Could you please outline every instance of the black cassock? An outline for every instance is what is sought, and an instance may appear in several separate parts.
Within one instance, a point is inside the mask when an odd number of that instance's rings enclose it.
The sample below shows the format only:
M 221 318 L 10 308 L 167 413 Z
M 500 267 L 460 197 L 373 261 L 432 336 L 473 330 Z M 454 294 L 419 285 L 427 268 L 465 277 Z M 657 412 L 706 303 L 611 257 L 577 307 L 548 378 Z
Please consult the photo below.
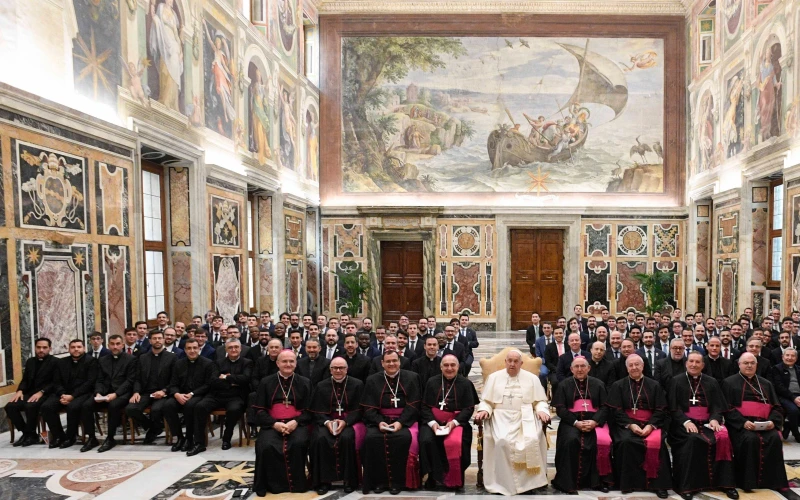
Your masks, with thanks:
M 722 385 L 724 394 L 729 406 L 726 423 L 733 446 L 735 462 L 736 485 L 743 489 L 765 488 L 779 490 L 788 486 L 785 470 L 780 430 L 783 419 L 782 408 L 771 383 L 763 377 L 756 376 L 748 380 L 739 373 L 724 380 Z M 750 431 L 743 429 L 746 421 L 772 421 L 775 426 L 773 430 L 765 431 Z M 762 413 L 758 416 L 745 416 L 756 413 L 754 408 Z M 762 398 L 757 391 L 761 391 L 766 401 L 765 405 Z
M 418 375 L 412 371 L 401 370 L 394 378 L 384 378 L 384 371 L 368 376 L 362 396 L 363 419 L 367 427 L 366 439 L 360 453 L 364 467 L 363 490 L 370 490 L 376 487 L 411 489 L 419 487 L 418 434 L 419 405 L 421 400 Z M 380 422 L 392 423 L 400 422 L 402 426 L 398 432 L 382 432 L 379 428 Z M 398 401 L 394 401 L 393 390 L 396 394 Z M 392 417 L 385 413 L 398 414 Z
M 278 372 L 263 379 L 259 384 L 254 405 L 256 422 L 261 428 L 256 444 L 256 458 L 254 484 L 253 490 L 261 497 L 267 493 L 304 492 L 309 489 L 305 471 L 306 458 L 309 446 L 309 437 L 308 426 L 311 422 L 311 414 L 307 411 L 311 398 L 311 385 L 308 379 L 296 374 L 286 380 Z M 286 437 L 272 428 L 276 422 L 286 423 L 294 419 L 298 424 L 296 429 Z M 284 393 L 289 394 L 286 399 Z
M 426 475 L 448 487 L 462 487 L 464 483 L 464 472 L 471 463 L 472 428 L 470 422 L 478 397 L 472 382 L 460 375 L 448 381 L 442 374 L 430 378 L 425 386 L 423 401 L 420 409 L 421 421 L 419 428 L 420 460 L 421 477 Z M 442 427 L 450 420 L 455 420 L 458 424 L 448 436 L 437 436 L 428 424 L 434 420 Z M 440 405 L 443 400 L 445 405 Z
M 362 421 L 362 409 L 360 405 L 364 385 L 359 379 L 348 376 L 344 381 L 336 383 L 330 377 L 323 380 L 314 390 L 309 410 L 312 414 L 316 424 L 311 442 L 310 455 L 312 484 L 315 489 L 322 483 L 330 483 L 341 480 L 355 488 L 359 482 L 360 468 L 357 443 L 363 441 L 366 430 Z M 324 424 L 329 420 L 345 420 L 346 426 L 340 433 L 334 436 Z
M 615 481 L 621 490 L 652 490 L 669 489 L 671 484 L 669 452 L 665 443 L 666 432 L 669 424 L 669 416 L 665 393 L 659 383 L 644 376 L 638 382 L 626 377 L 612 384 L 608 392 L 608 406 L 611 412 L 609 418 L 613 420 L 610 428 L 613 441 L 613 461 Z M 647 438 L 640 437 L 625 427 L 630 424 L 636 424 L 643 428 L 648 424 L 656 428 Z M 656 446 L 660 441 L 657 451 Z M 660 440 L 656 439 L 660 435 Z
M 723 425 L 723 416 L 729 409 L 718 382 L 710 375 L 702 375 L 696 378 L 683 374 L 672 378 L 668 395 L 669 406 L 671 413 L 671 424 L 668 439 L 672 450 L 673 462 L 673 482 L 674 490 L 679 493 L 696 492 L 713 488 L 735 488 L 730 439 L 726 430 L 717 434 L 704 426 L 712 419 Z M 683 424 L 689 420 L 697 427 L 699 433 L 689 433 Z
M 602 428 L 606 424 L 608 412 L 606 388 L 602 381 L 593 377 L 588 377 L 581 382 L 571 376 L 560 383 L 551 401 L 560 419 L 558 428 L 555 461 L 556 474 L 552 481 L 553 485 L 562 491 L 571 492 L 587 488 L 596 488 L 601 486 L 601 482 L 608 483 L 614 482 L 611 476 L 610 451 L 611 442 L 608 427 Z M 594 431 L 582 432 L 574 426 L 575 421 L 593 420 L 599 425 Z M 598 458 L 598 432 L 602 455 L 602 466 Z M 584 397 L 590 405 L 582 406 Z

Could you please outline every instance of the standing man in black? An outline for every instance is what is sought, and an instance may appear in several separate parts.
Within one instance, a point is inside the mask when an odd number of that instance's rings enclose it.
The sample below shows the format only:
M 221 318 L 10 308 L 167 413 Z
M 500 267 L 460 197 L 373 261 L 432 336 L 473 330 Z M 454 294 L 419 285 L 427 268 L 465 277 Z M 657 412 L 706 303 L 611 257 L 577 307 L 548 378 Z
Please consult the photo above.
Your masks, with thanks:
M 107 408 L 108 420 L 108 428 L 107 437 L 97 452 L 104 452 L 113 448 L 116 444 L 114 437 L 122 419 L 122 413 L 132 393 L 132 373 L 135 366 L 135 357 L 123 352 L 123 341 L 121 335 L 111 335 L 108 340 L 108 345 L 112 355 L 99 359 L 99 373 L 94 389 L 94 397 L 86 401 L 82 408 L 81 416 L 87 440 L 80 452 L 86 452 L 99 445 L 95 435 L 95 428 L 94 413 Z
M 222 450 L 230 449 L 234 429 L 245 411 L 246 402 L 249 394 L 253 365 L 252 361 L 241 356 L 241 342 L 234 338 L 229 338 L 225 345 L 226 357 L 217 359 L 216 364 L 219 375 L 210 382 L 210 392 L 208 396 L 204 397 L 195 410 L 195 427 L 204 429 L 209 415 L 215 410 L 220 409 L 226 410 L 224 433 L 222 437 Z M 190 452 L 196 454 L 205 451 L 204 440 L 197 436 L 198 442 L 196 448 Z
M 44 402 L 45 396 L 50 394 L 55 386 L 54 382 L 57 360 L 50 355 L 51 340 L 47 338 L 38 338 L 35 343 L 35 355 L 26 362 L 22 379 L 15 394 L 5 408 L 8 417 L 16 429 L 22 430 L 23 434 L 21 438 L 15 442 L 14 446 L 28 446 L 39 443 L 40 439 L 36 432 L 41 407 Z
M 461 314 L 459 318 L 459 329 L 457 337 L 457 340 L 463 344 L 466 349 L 463 361 L 463 368 L 462 373 L 466 376 L 469 374 L 474 358 L 472 350 L 479 347 L 479 343 L 476 332 L 473 329 L 469 327 L 470 318 L 468 314 Z
M 529 346 L 530 352 L 535 358 L 535 343 L 536 339 L 542 335 L 541 331 L 540 316 L 537 312 L 533 312 L 531 316 L 531 321 L 532 325 L 527 328 L 526 333 L 526 342 Z
M 329 374 L 329 370 L 328 366 L 330 362 L 326 357 L 320 354 L 321 350 L 319 343 L 313 340 L 306 341 L 306 356 L 295 363 L 297 374 L 309 379 L 313 388 L 319 383 Z M 328 330 L 332 335 L 336 335 L 334 330 Z
M 362 382 L 365 382 L 369 372 L 371 359 L 359 353 L 356 335 L 352 334 L 345 334 L 344 341 L 344 348 L 345 354 L 343 357 L 347 363 L 349 376 L 358 379 Z
M 209 391 L 211 381 L 219 376 L 216 365 L 210 359 L 200 356 L 200 349 L 196 339 L 188 339 L 185 345 L 186 358 L 179 360 L 174 367 L 169 389 L 170 400 L 165 404 L 164 414 L 173 435 L 178 437 L 171 449 L 173 452 L 184 451 L 191 453 L 195 447 L 194 439 L 197 438 L 200 448 L 204 440 L 205 420 L 200 427 L 196 425 L 194 414 L 198 404 Z M 186 424 L 186 433 L 182 432 L 178 413 L 183 413 Z
M 62 358 L 57 360 L 54 382 L 54 390 L 46 398 L 40 409 L 50 431 L 50 437 L 49 448 L 69 448 L 75 444 L 81 415 L 81 408 L 90 397 L 97 377 L 97 361 L 85 354 L 85 349 L 83 341 L 79 339 L 73 339 L 69 345 L 70 357 Z M 62 409 L 66 410 L 67 416 L 67 430 L 66 435 L 61 423 L 60 414 Z
M 142 443 L 151 445 L 163 430 L 163 423 L 164 407 L 169 400 L 168 389 L 176 361 L 178 356 L 164 350 L 164 333 L 158 330 L 152 330 L 149 335 L 151 350 L 139 356 L 134 372 L 133 381 L 133 392 L 126 410 L 127 416 L 132 419 L 147 432 Z M 150 406 L 149 418 L 143 411 Z

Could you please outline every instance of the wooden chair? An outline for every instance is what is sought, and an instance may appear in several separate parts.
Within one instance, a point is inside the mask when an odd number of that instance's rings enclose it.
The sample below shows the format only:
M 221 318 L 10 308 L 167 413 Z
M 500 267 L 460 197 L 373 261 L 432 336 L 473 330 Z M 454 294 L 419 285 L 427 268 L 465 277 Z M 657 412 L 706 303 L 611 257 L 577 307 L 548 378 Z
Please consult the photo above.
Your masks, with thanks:
M 15 428 L 13 423 L 10 419 L 6 419 L 9 427 L 10 437 L 10 442 L 12 445 L 15 441 Z M 43 419 L 40 418 L 37 427 L 37 432 L 40 436 L 44 423 Z
M 123 420 L 127 420 L 129 428 L 131 432 L 130 444 L 135 444 L 135 439 L 137 434 L 138 434 L 135 422 L 132 418 L 126 416 Z M 165 420 L 164 419 L 165 440 L 167 445 L 172 443 L 172 437 L 170 429 Z M 150 407 L 148 407 L 143 410 L 143 414 L 150 415 Z M 125 431 L 125 427 L 123 423 L 123 440 L 126 440 Z
M 493 373 L 500 370 L 505 369 L 505 359 L 508 352 L 514 348 L 508 347 L 489 358 L 480 359 L 481 372 L 484 385 L 488 376 Z M 484 489 L 483 472 L 483 432 L 484 430 L 483 421 L 476 424 L 478 429 L 477 454 L 478 463 L 477 486 Z M 542 358 L 534 358 L 528 354 L 523 352 L 522 356 L 523 358 L 522 368 L 538 377 L 542 363 Z
M 211 418 L 212 416 L 217 417 L 219 424 L 219 430 L 221 437 L 223 434 L 225 422 L 225 417 L 227 414 L 226 410 L 222 409 L 211 411 L 207 421 L 207 432 L 205 438 L 205 444 L 208 445 L 208 437 L 209 433 L 214 438 L 214 432 Z M 245 421 L 245 414 L 243 413 L 238 422 L 239 432 L 239 442 L 238 447 L 242 447 L 246 438 L 246 445 L 250 446 L 250 433 Z

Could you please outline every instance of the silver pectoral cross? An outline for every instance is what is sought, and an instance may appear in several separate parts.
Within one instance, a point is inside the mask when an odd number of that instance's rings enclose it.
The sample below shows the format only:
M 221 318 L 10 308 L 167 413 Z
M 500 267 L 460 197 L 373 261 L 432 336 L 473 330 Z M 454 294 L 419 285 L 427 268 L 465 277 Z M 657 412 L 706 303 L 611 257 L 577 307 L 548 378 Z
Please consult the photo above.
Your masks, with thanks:
M 637 409 L 636 405 L 634 405 L 632 410 L 634 414 L 635 415 L 637 411 Z
M 393 404 L 395 408 L 398 408 L 399 397 L 398 399 L 397 396 L 392 397 L 394 398 L 390 398 L 390 400 Z
M 443 411 L 446 405 L 446 403 L 444 399 L 441 402 L 440 400 L 439 407 L 442 412 Z
M 342 409 L 341 404 L 337 404 L 337 408 L 335 409 L 340 417 L 342 417 L 341 416 L 343 412 L 343 407 Z
M 697 396 L 693 396 L 689 401 L 693 404 L 691 405 L 698 405 L 696 404 L 700 401 L 695 397 Z
M 582 405 L 584 409 L 584 411 L 588 411 L 589 404 L 588 403 L 584 398 L 584 401 Z

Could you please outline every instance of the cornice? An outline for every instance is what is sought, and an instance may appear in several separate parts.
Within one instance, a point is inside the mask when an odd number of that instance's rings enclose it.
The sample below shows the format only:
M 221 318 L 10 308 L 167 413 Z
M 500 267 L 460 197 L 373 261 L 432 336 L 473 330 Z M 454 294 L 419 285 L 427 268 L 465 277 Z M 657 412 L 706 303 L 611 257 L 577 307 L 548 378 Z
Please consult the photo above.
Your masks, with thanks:
M 377 13 L 396 14 L 404 13 L 425 14 L 441 13 L 454 14 L 525 13 L 550 14 L 604 14 L 637 15 L 676 15 L 685 16 L 690 6 L 690 0 L 611 0 L 607 1 L 585 0 L 318 0 L 320 14 L 373 14 Z

